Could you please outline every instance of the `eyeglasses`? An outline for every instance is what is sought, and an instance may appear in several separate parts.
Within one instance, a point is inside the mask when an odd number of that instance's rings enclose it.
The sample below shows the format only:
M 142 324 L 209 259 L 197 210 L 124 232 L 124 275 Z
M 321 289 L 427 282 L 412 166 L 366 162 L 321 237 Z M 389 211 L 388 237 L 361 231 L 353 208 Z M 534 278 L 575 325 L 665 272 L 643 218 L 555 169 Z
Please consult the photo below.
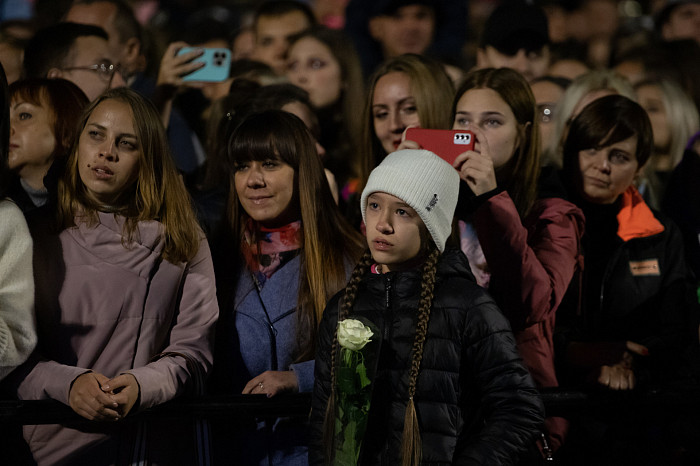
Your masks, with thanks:
M 96 64 L 88 66 L 74 67 L 63 68 L 64 71 L 81 70 L 91 71 L 95 73 L 103 80 L 107 82 L 111 83 L 113 77 L 116 72 L 120 71 L 120 64 L 113 64 L 110 62 L 104 62 L 102 63 Z
M 553 121 L 554 116 L 555 104 L 550 103 L 537 104 L 537 109 L 538 115 L 540 122 L 545 123 L 549 123 Z

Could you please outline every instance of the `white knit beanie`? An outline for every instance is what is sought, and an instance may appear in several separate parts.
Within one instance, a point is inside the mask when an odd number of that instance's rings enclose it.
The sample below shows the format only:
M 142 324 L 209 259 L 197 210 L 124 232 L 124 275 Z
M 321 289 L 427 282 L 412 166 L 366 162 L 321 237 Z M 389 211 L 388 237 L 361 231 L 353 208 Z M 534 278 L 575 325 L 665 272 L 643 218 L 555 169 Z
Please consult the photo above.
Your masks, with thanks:
M 452 166 L 430 151 L 407 149 L 391 153 L 372 171 L 361 197 L 361 208 L 363 220 L 366 224 L 366 209 L 368 196 L 375 192 L 383 192 L 394 196 L 402 200 L 417 212 L 427 228 L 440 252 L 444 251 L 445 243 L 451 232 L 452 221 L 458 198 L 459 188 L 459 174 Z

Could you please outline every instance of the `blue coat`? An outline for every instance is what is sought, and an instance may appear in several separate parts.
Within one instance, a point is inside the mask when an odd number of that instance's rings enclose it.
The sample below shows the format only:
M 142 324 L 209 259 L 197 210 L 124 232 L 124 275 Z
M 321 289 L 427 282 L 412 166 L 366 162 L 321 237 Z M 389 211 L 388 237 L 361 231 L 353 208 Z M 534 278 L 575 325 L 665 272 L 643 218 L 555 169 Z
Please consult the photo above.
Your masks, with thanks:
M 215 356 L 215 372 L 214 389 L 220 393 L 239 394 L 250 379 L 268 370 L 293 370 L 297 377 L 300 392 L 308 392 L 313 389 L 314 377 L 314 360 L 294 364 L 296 345 L 297 306 L 301 256 L 297 256 L 278 270 L 267 280 L 259 294 L 247 268 L 242 263 L 238 271 L 239 276 L 232 299 L 221 303 L 223 317 L 217 333 L 217 352 Z M 218 464 L 230 464 L 234 459 L 237 465 L 307 465 L 308 428 L 305 419 L 259 419 L 255 425 L 243 426 L 244 433 L 240 432 L 239 426 L 223 423 L 214 425 L 214 454 Z

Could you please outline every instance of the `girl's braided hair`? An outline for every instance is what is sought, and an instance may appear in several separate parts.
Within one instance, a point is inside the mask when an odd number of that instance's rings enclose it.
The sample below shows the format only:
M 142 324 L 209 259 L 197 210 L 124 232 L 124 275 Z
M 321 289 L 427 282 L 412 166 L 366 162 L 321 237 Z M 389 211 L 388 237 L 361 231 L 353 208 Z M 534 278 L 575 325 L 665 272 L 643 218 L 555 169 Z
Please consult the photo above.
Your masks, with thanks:
M 411 366 L 409 370 L 408 398 L 405 417 L 401 448 L 402 466 L 419 465 L 421 458 L 421 444 L 420 433 L 414 399 L 420 366 L 422 359 L 434 293 L 434 289 L 437 266 L 441 253 L 430 240 L 430 252 L 422 268 L 421 293 L 418 309 L 418 317 L 412 352 Z M 336 386 L 336 375 L 335 366 L 338 343 L 336 330 L 331 351 L 331 391 L 324 419 L 324 444 L 326 451 L 326 458 L 330 464 L 333 456 L 333 445 Z M 360 282 L 366 274 L 373 262 L 369 249 L 367 250 L 353 272 L 340 305 L 338 320 L 340 322 L 348 316 L 354 304 Z

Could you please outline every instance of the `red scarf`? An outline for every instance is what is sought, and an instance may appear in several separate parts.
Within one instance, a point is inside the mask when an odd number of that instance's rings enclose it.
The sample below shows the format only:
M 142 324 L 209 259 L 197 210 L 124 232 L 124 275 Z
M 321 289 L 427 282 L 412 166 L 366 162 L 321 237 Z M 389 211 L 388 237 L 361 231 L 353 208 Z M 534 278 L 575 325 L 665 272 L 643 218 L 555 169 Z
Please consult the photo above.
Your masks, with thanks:
M 247 223 L 241 247 L 248 269 L 253 273 L 261 285 L 278 270 L 290 260 L 298 255 L 303 245 L 303 233 L 301 221 L 296 221 L 278 228 L 265 228 L 258 225 L 257 232 L 252 220 Z

